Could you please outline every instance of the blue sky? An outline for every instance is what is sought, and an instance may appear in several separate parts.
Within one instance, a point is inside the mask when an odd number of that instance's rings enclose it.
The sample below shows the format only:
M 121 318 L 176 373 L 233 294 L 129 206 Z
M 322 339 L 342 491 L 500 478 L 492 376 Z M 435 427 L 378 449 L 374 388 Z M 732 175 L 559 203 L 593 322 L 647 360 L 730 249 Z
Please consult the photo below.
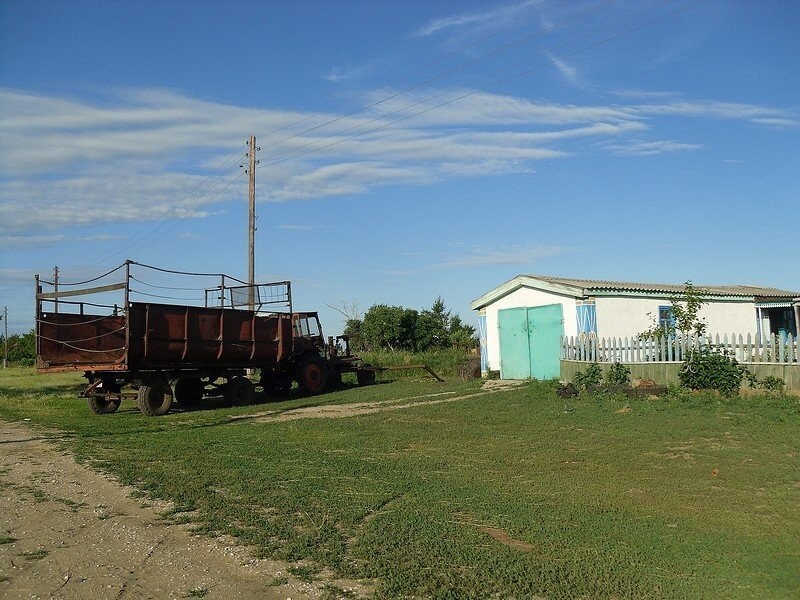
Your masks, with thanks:
M 798 199 L 800 188 L 800 3 L 791 1 L 610 0 L 257 2 L 147 1 L 76 2 L 6 0 L 0 4 L 0 304 L 8 306 L 11 333 L 33 327 L 33 273 L 48 275 L 57 264 L 64 280 L 77 280 L 130 259 L 169 268 L 247 275 L 247 180 L 241 169 L 248 135 L 258 136 L 256 273 L 260 281 L 292 279 L 297 309 L 320 310 L 327 333 L 339 333 L 343 318 L 329 305 L 368 309 L 374 302 L 428 308 L 437 296 L 471 322 L 469 301 L 519 273 L 634 281 L 759 284 L 800 291 Z

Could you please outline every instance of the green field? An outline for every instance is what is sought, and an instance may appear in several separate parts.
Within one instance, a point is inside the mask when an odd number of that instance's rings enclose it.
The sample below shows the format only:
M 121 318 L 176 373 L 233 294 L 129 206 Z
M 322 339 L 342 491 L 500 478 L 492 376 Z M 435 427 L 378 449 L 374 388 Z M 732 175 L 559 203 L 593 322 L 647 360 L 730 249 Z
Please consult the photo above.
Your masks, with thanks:
M 557 398 L 550 384 L 534 382 L 509 391 L 481 394 L 479 382 L 438 383 L 408 380 L 347 389 L 312 398 L 293 397 L 285 402 L 172 413 L 155 419 L 142 416 L 129 401 L 115 415 L 95 416 L 75 396 L 82 383 L 77 376 L 37 376 L 24 368 L 0 372 L 0 418 L 60 429 L 59 439 L 78 455 L 152 495 L 175 502 L 175 519 L 191 520 L 203 532 L 234 534 L 260 555 L 305 562 L 304 575 L 327 566 L 342 577 L 371 579 L 377 597 L 490 598 L 623 598 L 800 598 L 800 405 L 797 398 L 772 397 L 720 398 L 712 395 L 675 393 L 659 400 L 629 400 L 619 397 Z M 419 405 L 340 418 L 279 418 L 296 408 L 366 402 Z

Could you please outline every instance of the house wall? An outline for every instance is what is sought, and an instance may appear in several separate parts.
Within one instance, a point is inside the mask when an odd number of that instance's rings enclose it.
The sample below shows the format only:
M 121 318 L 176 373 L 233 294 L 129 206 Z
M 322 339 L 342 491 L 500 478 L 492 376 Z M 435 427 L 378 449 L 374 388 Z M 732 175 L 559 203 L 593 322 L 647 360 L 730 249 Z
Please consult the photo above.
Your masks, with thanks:
M 658 306 L 667 306 L 672 304 L 668 297 L 652 297 L 644 298 L 620 296 L 596 297 L 597 325 L 597 333 L 599 337 L 632 337 L 652 327 L 658 315 Z M 708 301 L 701 307 L 698 316 L 707 323 L 707 333 L 714 334 L 735 333 L 745 335 L 749 333 L 755 336 L 757 332 L 755 303 L 751 301 Z
M 558 304 L 562 305 L 564 325 L 564 334 L 568 336 L 577 334 L 576 297 L 547 292 L 523 287 L 485 307 L 486 321 L 486 332 L 487 366 L 489 370 L 500 370 L 500 363 L 498 317 L 498 311 L 507 308 L 543 306 L 543 305 Z

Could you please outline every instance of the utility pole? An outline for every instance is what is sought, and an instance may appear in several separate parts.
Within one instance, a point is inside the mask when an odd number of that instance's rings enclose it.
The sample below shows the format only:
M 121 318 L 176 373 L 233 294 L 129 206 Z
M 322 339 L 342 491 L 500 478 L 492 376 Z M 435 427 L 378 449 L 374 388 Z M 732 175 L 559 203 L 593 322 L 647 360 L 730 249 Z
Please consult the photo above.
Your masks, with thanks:
M 6 305 L 4 308 L 4 313 L 2 318 L 4 322 L 4 348 L 3 369 L 7 369 L 8 345 L 8 309 Z
M 248 273 L 248 281 L 249 287 L 248 296 L 249 306 L 250 310 L 255 310 L 255 232 L 255 192 L 256 140 L 255 136 L 251 135 L 249 141 L 249 150 L 248 154 L 249 160 L 249 216 L 248 239 L 249 254 Z
M 57 292 L 58 294 L 59 276 L 59 270 L 58 266 L 55 266 L 53 271 L 54 283 L 54 312 L 58 315 L 58 297 Z

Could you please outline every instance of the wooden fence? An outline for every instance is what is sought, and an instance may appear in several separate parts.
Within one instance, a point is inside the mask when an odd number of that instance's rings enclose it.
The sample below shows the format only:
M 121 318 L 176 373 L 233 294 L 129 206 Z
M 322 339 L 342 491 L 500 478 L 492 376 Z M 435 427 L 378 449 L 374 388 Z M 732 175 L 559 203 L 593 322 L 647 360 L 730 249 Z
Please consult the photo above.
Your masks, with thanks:
M 658 339 L 622 338 L 598 338 L 594 336 L 567 337 L 562 335 L 561 344 L 561 360 L 597 362 L 647 363 L 652 362 L 683 362 L 692 349 L 697 350 L 704 347 L 710 347 L 719 351 L 724 351 L 741 363 L 800 364 L 800 357 L 798 353 L 798 340 L 790 336 L 773 336 L 763 339 L 759 336 L 733 334 L 729 337 L 726 333 L 721 338 L 718 334 L 714 336 L 676 336 Z

